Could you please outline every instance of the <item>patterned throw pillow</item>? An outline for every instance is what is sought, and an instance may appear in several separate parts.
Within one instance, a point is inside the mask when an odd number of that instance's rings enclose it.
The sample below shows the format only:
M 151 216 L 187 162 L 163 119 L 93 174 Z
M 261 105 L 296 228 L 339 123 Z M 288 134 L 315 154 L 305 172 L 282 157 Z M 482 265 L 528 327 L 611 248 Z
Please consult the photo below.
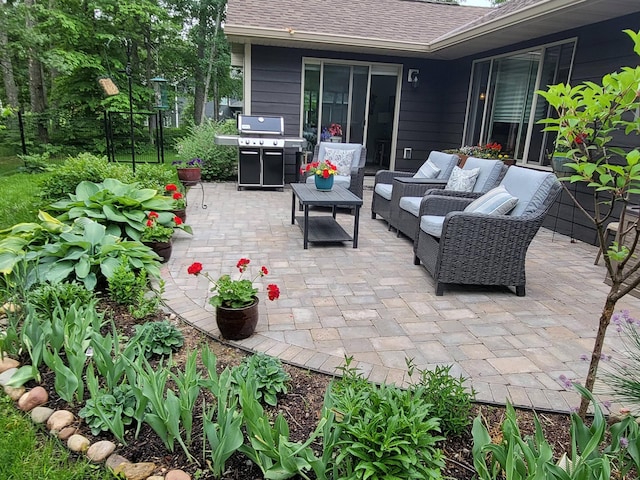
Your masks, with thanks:
M 478 168 L 465 170 L 455 166 L 444 190 L 451 190 L 463 192 L 472 192 L 480 169 Z
M 355 152 L 355 149 L 338 149 L 326 147 L 325 150 L 325 158 L 320 160 L 328 160 L 337 167 L 337 175 L 349 176 L 351 173 L 351 168 Z
M 518 198 L 511 195 L 504 186 L 498 186 L 475 200 L 466 207 L 464 211 L 467 212 L 473 212 L 491 215 L 504 215 L 510 212 L 518 202 Z
M 431 160 L 427 160 L 420 168 L 413 178 L 421 178 L 432 179 L 437 177 L 441 171 Z

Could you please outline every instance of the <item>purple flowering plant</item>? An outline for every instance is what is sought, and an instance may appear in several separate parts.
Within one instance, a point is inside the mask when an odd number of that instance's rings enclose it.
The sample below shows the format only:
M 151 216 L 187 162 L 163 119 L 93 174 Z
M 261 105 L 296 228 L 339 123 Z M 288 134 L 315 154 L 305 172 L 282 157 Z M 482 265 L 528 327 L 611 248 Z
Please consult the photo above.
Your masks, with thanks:
M 201 168 L 203 161 L 201 158 L 196 157 L 188 160 L 181 159 L 183 160 L 176 160 L 172 162 L 173 163 L 171 164 L 177 168 Z

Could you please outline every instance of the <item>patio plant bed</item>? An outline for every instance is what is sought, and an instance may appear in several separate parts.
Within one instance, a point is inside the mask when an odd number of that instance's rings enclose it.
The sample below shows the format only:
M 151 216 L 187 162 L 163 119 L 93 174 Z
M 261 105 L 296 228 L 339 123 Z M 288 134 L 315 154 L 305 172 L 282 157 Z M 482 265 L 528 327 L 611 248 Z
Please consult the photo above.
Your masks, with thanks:
M 265 411 L 272 420 L 281 412 L 289 423 L 291 441 L 305 441 L 314 430 L 320 417 L 325 393 L 332 377 L 286 364 L 284 369 L 291 377 L 287 394 L 278 395 L 277 407 L 265 407 Z M 190 474 L 192 478 L 208 479 L 213 477 L 206 467 L 189 461 L 179 447 L 172 453 L 167 450 L 160 439 L 148 425 L 144 424 L 137 439 L 127 434 L 127 445 L 118 444 L 116 452 L 132 462 L 153 462 L 163 471 L 179 468 Z M 147 317 L 144 321 L 158 321 L 167 319 L 178 326 L 184 336 L 184 346 L 173 355 L 173 361 L 181 366 L 186 362 L 187 352 L 202 348 L 206 344 L 217 357 L 217 367 L 219 372 L 228 367 L 238 366 L 247 353 L 208 337 L 174 316 L 158 313 L 155 318 Z M 475 472 L 473 467 L 471 425 L 461 435 L 448 437 L 439 445 L 446 457 L 446 467 L 443 471 L 443 478 L 474 479 Z M 569 432 L 570 420 L 568 415 L 555 413 L 538 413 L 546 438 L 553 447 L 557 458 L 570 448 Z M 263 479 L 260 469 L 242 454 L 236 452 L 227 462 L 223 479 Z M 103 299 L 100 304 L 100 309 L 106 311 L 108 318 L 112 318 L 117 328 L 123 335 L 132 336 L 136 324 L 142 322 L 133 318 L 127 309 L 109 300 Z M 494 441 L 499 441 L 501 437 L 501 425 L 505 418 L 505 407 L 474 404 L 471 417 L 482 416 Z M 44 371 L 42 385 L 50 394 L 48 406 L 55 409 L 69 408 L 76 416 L 81 406 L 70 406 L 55 393 L 53 372 Z M 534 415 L 530 410 L 518 409 L 517 414 L 519 425 L 523 434 L 532 434 L 534 430 Z M 99 440 L 114 440 L 108 432 L 94 437 L 85 423 L 80 422 L 80 433 L 90 439 L 92 443 Z M 193 432 L 202 432 L 202 419 L 201 406 L 197 406 L 194 412 Z M 321 455 L 321 439 L 313 445 L 314 450 Z M 202 439 L 197 437 L 192 440 L 194 445 L 202 444 Z M 157 360 L 151 360 L 154 367 Z M 312 471 L 309 478 L 314 478 Z

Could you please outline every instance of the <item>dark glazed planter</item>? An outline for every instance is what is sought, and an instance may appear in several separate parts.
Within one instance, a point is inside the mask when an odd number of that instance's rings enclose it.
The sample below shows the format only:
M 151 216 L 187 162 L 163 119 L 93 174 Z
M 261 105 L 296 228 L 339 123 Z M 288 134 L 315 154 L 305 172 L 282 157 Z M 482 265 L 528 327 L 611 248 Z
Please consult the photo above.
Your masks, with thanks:
M 172 244 L 169 240 L 169 242 L 141 242 L 145 245 L 152 249 L 157 255 L 161 257 L 162 263 L 166 263 L 170 259 L 172 251 Z
M 201 180 L 201 169 L 198 167 L 191 167 L 189 168 L 178 168 L 176 169 L 178 177 L 181 182 L 186 185 L 194 185 Z
M 317 190 L 322 191 L 331 191 L 334 183 L 334 175 L 329 175 L 326 179 L 320 175 L 315 175 L 315 185 Z
M 173 214 L 181 219 L 183 223 L 186 223 L 187 216 L 186 211 L 186 207 L 185 209 L 173 210 L 172 212 Z
M 230 340 L 240 340 L 250 337 L 254 332 L 259 318 L 258 309 L 259 300 L 257 297 L 254 302 L 248 306 L 240 308 L 233 308 L 221 306 L 216 307 L 216 319 L 217 325 L 223 338 Z
M 552 165 L 552 169 L 557 176 L 568 176 L 577 172 L 572 168 L 564 166 L 568 163 L 573 163 L 573 159 L 567 157 L 560 154 L 554 154 L 551 161 Z

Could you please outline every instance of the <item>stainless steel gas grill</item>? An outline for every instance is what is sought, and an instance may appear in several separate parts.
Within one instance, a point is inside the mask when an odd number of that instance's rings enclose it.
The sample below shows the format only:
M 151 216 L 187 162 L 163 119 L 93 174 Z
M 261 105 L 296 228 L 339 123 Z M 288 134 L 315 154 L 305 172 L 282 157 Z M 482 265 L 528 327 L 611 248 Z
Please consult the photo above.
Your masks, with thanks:
M 278 117 L 238 115 L 238 127 L 239 135 L 215 135 L 215 143 L 219 145 L 238 146 L 238 189 L 245 187 L 283 187 L 285 172 L 285 148 L 301 148 L 307 141 L 303 138 L 284 137 L 284 117 Z

